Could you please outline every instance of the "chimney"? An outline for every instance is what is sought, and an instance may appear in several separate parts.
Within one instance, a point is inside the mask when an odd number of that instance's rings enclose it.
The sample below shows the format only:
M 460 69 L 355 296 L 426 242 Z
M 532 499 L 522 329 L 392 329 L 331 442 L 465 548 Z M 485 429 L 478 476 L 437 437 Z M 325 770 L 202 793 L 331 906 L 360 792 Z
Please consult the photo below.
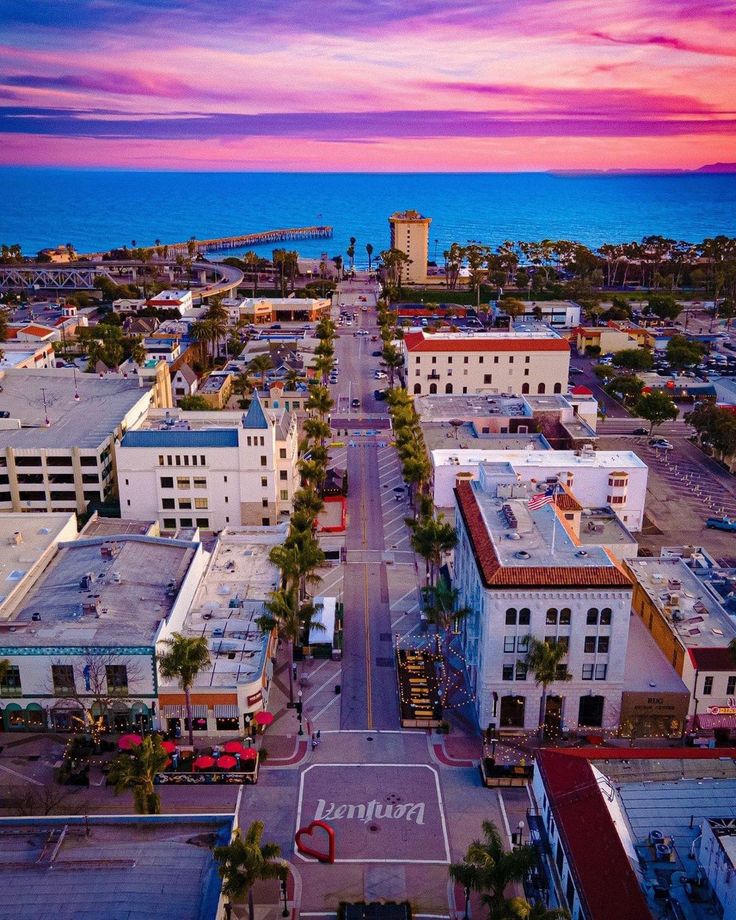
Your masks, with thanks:
M 19 545 L 23 543 L 23 536 L 21 531 L 15 531 L 12 538 L 12 543 L 15 545 Z

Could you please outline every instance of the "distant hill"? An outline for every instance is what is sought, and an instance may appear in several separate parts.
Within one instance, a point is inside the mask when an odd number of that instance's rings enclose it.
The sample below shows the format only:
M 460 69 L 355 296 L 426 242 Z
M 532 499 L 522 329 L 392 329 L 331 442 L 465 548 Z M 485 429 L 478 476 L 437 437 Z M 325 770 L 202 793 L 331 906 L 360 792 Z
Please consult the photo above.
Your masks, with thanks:
M 697 173 L 736 173 L 736 163 L 722 163 L 707 164 L 693 171 Z

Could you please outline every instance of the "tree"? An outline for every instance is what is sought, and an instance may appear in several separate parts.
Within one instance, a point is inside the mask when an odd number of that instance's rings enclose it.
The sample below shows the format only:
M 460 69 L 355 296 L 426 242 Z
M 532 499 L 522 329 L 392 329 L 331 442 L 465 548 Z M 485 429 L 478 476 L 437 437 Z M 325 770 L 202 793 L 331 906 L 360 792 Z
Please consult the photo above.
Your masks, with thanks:
M 514 298 L 505 298 L 500 302 L 504 312 L 506 313 L 513 319 L 525 314 L 526 310 L 526 305 L 521 300 Z
M 113 760 L 107 777 L 109 782 L 114 788 L 115 793 L 132 790 L 136 812 L 140 814 L 160 814 L 160 799 L 155 787 L 155 776 L 163 770 L 168 762 L 169 756 L 162 746 L 159 735 L 149 735 L 144 737 L 141 743 L 120 754 Z
M 673 320 L 678 317 L 682 309 L 681 305 L 677 301 L 673 295 L 651 295 L 648 300 L 647 313 L 652 313 L 663 320 Z
M 542 687 L 542 693 L 540 701 L 539 730 L 539 737 L 540 741 L 544 740 L 545 729 L 547 696 L 549 685 L 556 682 L 562 682 L 571 680 L 572 676 L 561 662 L 567 654 L 567 647 L 561 643 L 556 641 L 550 642 L 539 640 L 530 635 L 528 639 L 529 650 L 526 657 L 526 664 L 534 677 L 536 684 Z
M 653 365 L 653 360 L 651 350 L 643 348 L 631 348 L 619 351 L 614 354 L 612 360 L 612 364 L 618 367 L 634 370 L 649 370 Z
M 293 681 L 294 659 L 294 646 L 300 642 L 302 631 L 302 624 L 295 589 L 291 588 L 279 588 L 271 592 L 266 603 L 266 613 L 257 618 L 256 623 L 265 635 L 275 629 L 279 636 L 287 641 L 289 650 L 289 696 L 290 702 L 294 702 Z
M 650 423 L 650 436 L 655 427 L 666 421 L 676 419 L 678 415 L 678 409 L 672 398 L 662 391 L 655 390 L 641 396 L 636 402 L 634 408 L 638 415 Z
M 261 383 L 261 389 L 265 390 L 265 384 L 266 372 L 273 367 L 273 362 L 270 354 L 264 352 L 254 356 L 246 366 L 246 370 L 253 375 L 260 375 Z
M 255 910 L 253 896 L 253 886 L 257 881 L 273 879 L 285 880 L 288 874 L 288 867 L 279 860 L 281 850 L 276 843 L 260 843 L 265 828 L 261 821 L 255 821 L 250 826 L 243 837 L 237 828 L 229 844 L 214 848 L 214 855 L 222 882 L 223 895 L 227 898 L 226 911 L 230 918 L 233 903 L 243 900 L 247 895 L 249 920 L 255 920 Z
M 507 901 L 500 920 L 569 920 L 570 916 L 569 911 L 564 908 L 549 908 L 541 902 L 532 904 L 522 897 L 514 897 Z
M 372 256 L 374 251 L 374 247 L 371 243 L 367 243 L 365 249 L 366 247 L 366 251 L 368 258 L 368 271 L 371 272 L 372 262 Z
M 529 846 L 520 846 L 509 852 L 504 850 L 501 836 L 495 824 L 490 821 L 483 821 L 482 828 L 483 838 L 474 840 L 469 846 L 463 862 L 450 865 L 449 870 L 450 878 L 467 888 L 483 893 L 483 901 L 489 908 L 489 916 L 494 920 L 503 916 L 502 912 L 505 908 L 505 889 L 513 882 L 521 881 L 534 864 L 535 856 L 533 848 Z
M 180 408 L 185 411 L 212 411 L 213 407 L 208 402 L 205 397 L 195 394 L 195 395 L 179 397 L 177 403 Z
M 430 588 L 434 588 L 444 555 L 450 552 L 457 545 L 457 535 L 454 525 L 445 519 L 444 514 L 440 513 L 436 516 L 428 516 L 411 523 L 411 546 L 425 560 L 427 584 Z
M 680 335 L 676 335 L 669 339 L 666 348 L 667 359 L 672 366 L 678 370 L 698 364 L 702 358 L 705 350 L 703 346 L 696 342 L 692 342 Z
M 205 636 L 189 637 L 175 631 L 170 638 L 164 640 L 163 644 L 167 646 L 168 651 L 157 655 L 159 669 L 163 678 L 176 679 L 184 692 L 190 745 L 194 746 L 191 700 L 191 688 L 198 675 L 210 665 L 210 654 L 207 640 Z
M 616 376 L 605 384 L 605 390 L 615 397 L 617 397 L 625 404 L 635 400 L 641 396 L 644 387 L 644 383 L 640 378 L 630 375 L 624 375 L 620 376 Z

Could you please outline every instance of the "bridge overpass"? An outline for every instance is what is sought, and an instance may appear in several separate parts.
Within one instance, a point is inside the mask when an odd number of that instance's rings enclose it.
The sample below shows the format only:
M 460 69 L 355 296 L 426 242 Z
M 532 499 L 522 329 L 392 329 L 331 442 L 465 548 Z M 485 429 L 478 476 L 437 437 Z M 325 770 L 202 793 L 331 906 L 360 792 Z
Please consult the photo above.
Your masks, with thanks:
M 140 272 L 155 264 L 156 269 L 167 276 L 172 285 L 181 284 L 181 280 L 174 277 L 179 268 L 172 259 L 157 260 L 147 266 L 135 260 L 95 261 L 57 265 L 26 263 L 14 266 L 0 266 L 0 291 L 34 291 L 68 292 L 93 290 L 99 278 L 105 277 L 115 284 L 128 283 L 137 284 Z M 193 262 L 192 273 L 199 283 L 191 288 L 195 300 L 203 300 L 216 295 L 227 295 L 233 293 L 242 282 L 245 275 L 238 268 L 221 263 Z

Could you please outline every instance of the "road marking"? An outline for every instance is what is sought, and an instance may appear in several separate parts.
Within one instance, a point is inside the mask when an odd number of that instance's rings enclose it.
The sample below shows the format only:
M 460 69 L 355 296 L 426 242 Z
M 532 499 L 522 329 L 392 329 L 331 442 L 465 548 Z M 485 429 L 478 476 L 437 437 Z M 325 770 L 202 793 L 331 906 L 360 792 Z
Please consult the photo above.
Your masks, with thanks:
M 335 695 L 325 706 L 311 717 L 313 722 L 316 722 L 317 719 L 322 716 L 327 709 L 340 699 L 341 696 Z
M 368 593 L 368 580 L 367 565 L 363 569 L 364 619 L 365 647 L 366 682 L 367 726 L 369 730 L 373 728 L 372 711 L 372 686 L 370 624 Z M 367 551 L 367 525 L 365 477 L 365 454 L 361 453 L 361 504 L 362 544 L 364 551 Z

